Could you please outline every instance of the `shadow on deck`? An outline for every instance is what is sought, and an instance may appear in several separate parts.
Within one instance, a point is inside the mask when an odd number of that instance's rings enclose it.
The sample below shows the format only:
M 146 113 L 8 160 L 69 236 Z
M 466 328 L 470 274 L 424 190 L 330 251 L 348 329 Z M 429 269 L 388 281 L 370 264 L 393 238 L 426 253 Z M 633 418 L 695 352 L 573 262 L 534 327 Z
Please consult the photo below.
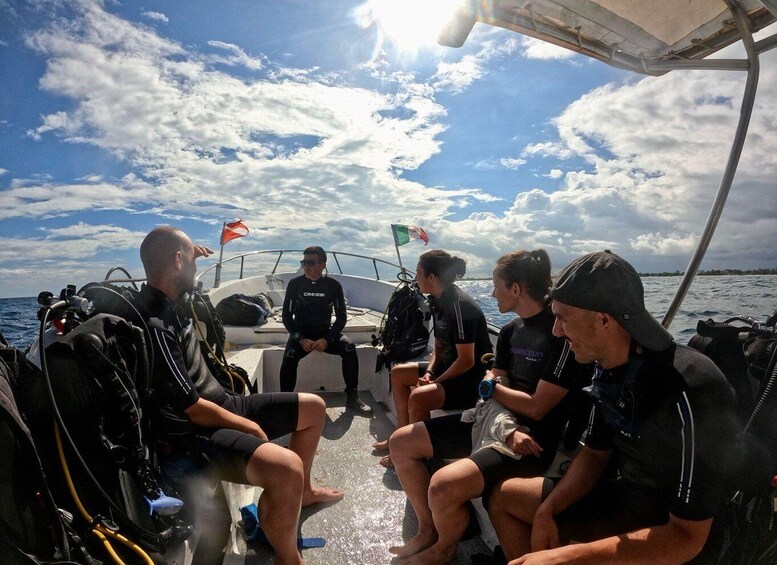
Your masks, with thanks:
M 357 416 L 345 410 L 345 393 L 321 393 L 327 404 L 327 419 L 313 468 L 313 483 L 345 490 L 345 499 L 331 506 L 317 505 L 303 509 L 300 527 L 301 535 L 307 537 L 323 537 L 326 541 L 326 547 L 302 550 L 302 555 L 308 565 L 357 564 L 383 564 L 391 562 L 390 546 L 398 545 L 415 534 L 417 525 L 414 513 L 408 503 L 394 471 L 385 469 L 378 464 L 378 454 L 371 449 L 371 443 L 377 439 L 386 439 L 394 429 L 382 407 L 376 403 L 369 392 L 361 392 L 361 398 L 375 409 L 375 415 L 371 418 Z M 246 543 L 239 529 L 230 538 L 224 563 L 231 565 L 240 563 L 261 564 L 273 562 L 273 551 L 267 546 L 256 542 Z M 476 536 L 460 543 L 456 563 L 469 563 L 473 553 L 491 553 L 480 537 Z M 245 504 L 256 501 L 254 491 L 245 490 L 243 497 Z M 227 485 L 227 491 L 244 488 L 236 485 Z M 235 516 L 237 508 L 229 508 Z M 234 491 L 230 497 L 235 500 Z

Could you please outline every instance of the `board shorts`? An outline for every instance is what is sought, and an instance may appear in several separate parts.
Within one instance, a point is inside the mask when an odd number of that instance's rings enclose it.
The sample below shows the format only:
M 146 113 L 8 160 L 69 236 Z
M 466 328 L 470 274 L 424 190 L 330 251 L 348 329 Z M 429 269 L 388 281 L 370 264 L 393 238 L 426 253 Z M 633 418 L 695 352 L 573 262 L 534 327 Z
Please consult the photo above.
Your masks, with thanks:
M 219 479 L 247 485 L 246 469 L 249 459 L 257 448 L 268 442 L 251 434 L 231 429 L 221 429 L 209 430 L 197 429 L 197 445 L 210 461 L 209 467 Z M 299 403 L 298 393 L 279 392 L 254 394 L 243 396 L 230 394 L 222 407 L 257 423 L 271 440 L 278 438 L 295 431 L 298 423 Z

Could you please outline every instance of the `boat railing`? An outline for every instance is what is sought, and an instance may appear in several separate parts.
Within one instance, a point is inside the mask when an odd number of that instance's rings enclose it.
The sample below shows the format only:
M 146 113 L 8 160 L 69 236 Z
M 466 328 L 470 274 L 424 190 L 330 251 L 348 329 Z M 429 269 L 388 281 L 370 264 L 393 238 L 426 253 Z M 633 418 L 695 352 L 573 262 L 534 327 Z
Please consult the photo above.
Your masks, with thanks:
M 246 259 L 254 256 L 278 254 L 271 271 L 267 274 L 271 276 L 275 274 L 284 255 L 297 254 L 303 254 L 304 250 L 300 249 L 280 249 L 276 250 L 260 250 L 239 254 L 223 260 L 209 267 L 197 275 L 196 282 L 202 281 L 205 275 L 214 270 L 214 287 L 218 288 L 221 281 L 221 271 L 224 264 L 239 262 L 239 269 L 238 280 L 242 280 L 246 275 Z M 371 263 L 375 276 L 375 280 L 381 280 L 379 265 L 397 269 L 397 278 L 404 276 L 412 276 L 413 272 L 395 263 L 364 255 L 339 251 L 327 251 L 327 257 L 333 260 L 339 274 L 345 274 L 339 259 L 347 257 L 365 260 Z

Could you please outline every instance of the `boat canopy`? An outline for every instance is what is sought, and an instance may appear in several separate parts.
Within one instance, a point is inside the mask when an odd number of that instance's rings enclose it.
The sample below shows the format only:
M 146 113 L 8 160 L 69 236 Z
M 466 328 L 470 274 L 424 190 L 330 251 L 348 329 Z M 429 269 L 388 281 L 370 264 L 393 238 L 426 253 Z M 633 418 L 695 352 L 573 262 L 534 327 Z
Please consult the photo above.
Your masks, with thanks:
M 704 60 L 713 53 L 741 39 L 741 34 L 730 5 L 736 4 L 747 20 L 752 34 L 777 21 L 777 0 L 652 0 L 646 1 L 622 0 L 465 0 L 437 38 L 443 46 L 461 47 L 476 21 L 518 32 L 600 60 L 613 66 L 649 75 L 660 75 L 676 68 L 736 68 L 745 62 L 739 61 Z
M 724 173 L 704 229 L 677 291 L 661 323 L 668 328 L 698 270 L 722 213 L 740 158 L 753 108 L 760 68 L 759 55 L 777 46 L 777 32 L 755 42 L 752 34 L 777 21 L 777 0 L 461 0 L 438 36 L 438 44 L 458 48 L 465 42 L 476 22 L 497 26 L 545 41 L 597 59 L 613 66 L 648 75 L 661 75 L 676 69 L 736 70 L 747 72 L 739 120 Z M 737 59 L 710 58 L 712 54 L 734 42 L 742 42 L 747 58 Z

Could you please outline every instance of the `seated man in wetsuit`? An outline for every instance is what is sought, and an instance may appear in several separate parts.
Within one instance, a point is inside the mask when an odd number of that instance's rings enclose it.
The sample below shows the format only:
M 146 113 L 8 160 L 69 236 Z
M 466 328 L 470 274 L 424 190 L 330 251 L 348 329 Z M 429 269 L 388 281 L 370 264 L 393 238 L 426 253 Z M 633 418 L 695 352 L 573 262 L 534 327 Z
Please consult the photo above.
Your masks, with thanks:
M 300 263 L 305 275 L 291 279 L 287 285 L 283 307 L 283 322 L 290 335 L 287 342 L 280 371 L 280 391 L 293 391 L 296 385 L 298 364 L 309 352 L 317 351 L 340 356 L 342 360 L 342 369 L 347 398 L 346 407 L 367 416 L 372 414 L 372 409 L 359 399 L 357 390 L 359 366 L 355 345 L 341 333 L 347 321 L 346 307 L 342 287 L 339 282 L 323 274 L 327 260 L 326 252 L 320 246 L 312 246 L 305 249 Z M 334 310 L 335 322 L 330 321 Z
M 642 283 L 634 267 L 618 256 L 606 251 L 582 256 L 564 269 L 550 290 L 556 335 L 567 339 L 578 363 L 596 362 L 593 383 L 587 390 L 596 400 L 584 446 L 559 482 L 544 478 L 511 478 L 496 489 L 490 500 L 490 515 L 510 565 L 545 563 L 609 563 L 680 564 L 695 558 L 705 546 L 715 513 L 723 497 L 726 478 L 735 459 L 738 431 L 733 390 L 717 367 L 701 353 L 675 343 L 669 333 L 645 310 Z M 610 462 L 617 463 L 618 480 L 601 480 Z
M 297 530 L 301 507 L 320 502 L 334 502 L 344 497 L 342 492 L 329 488 L 313 488 L 311 484 L 311 467 L 326 417 L 325 402 L 314 394 L 272 393 L 243 396 L 224 390 L 207 368 L 194 333 L 192 320 L 179 313 L 176 303 L 185 295 L 192 292 L 197 258 L 213 254 L 209 248 L 194 245 L 184 231 L 171 227 L 157 227 L 148 234 L 141 245 L 140 253 L 147 278 L 135 303 L 149 327 L 155 362 L 151 381 L 158 406 L 172 411 L 174 415 L 193 424 L 191 432 L 176 440 L 167 438 L 174 451 L 203 451 L 220 479 L 263 487 L 258 503 L 260 521 L 268 540 L 276 552 L 276 563 L 303 563 L 297 547 Z M 267 440 L 291 433 L 288 449 Z

